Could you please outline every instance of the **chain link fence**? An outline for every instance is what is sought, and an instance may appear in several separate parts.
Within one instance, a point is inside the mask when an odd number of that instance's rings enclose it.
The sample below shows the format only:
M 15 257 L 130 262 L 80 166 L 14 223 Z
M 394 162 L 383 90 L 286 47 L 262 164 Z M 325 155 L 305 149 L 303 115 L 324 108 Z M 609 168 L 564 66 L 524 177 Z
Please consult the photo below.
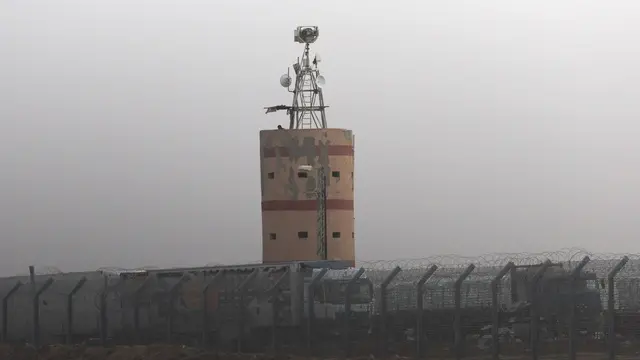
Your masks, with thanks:
M 569 248 L 562 251 L 536 254 L 494 254 L 477 257 L 435 256 L 422 259 L 360 262 L 356 268 L 348 268 L 340 262 L 299 262 L 287 264 L 253 264 L 233 266 L 209 266 L 200 268 L 127 270 L 109 269 L 80 273 L 64 273 L 46 268 L 43 274 L 31 269 L 30 275 L 0 279 L 0 293 L 2 297 L 1 340 L 7 343 L 31 343 L 35 345 L 84 342 L 97 345 L 169 343 L 210 348 L 221 351 L 301 354 L 319 356 L 396 355 L 432 358 L 451 357 L 460 358 L 481 356 L 496 359 L 503 355 L 524 356 L 536 359 L 549 355 L 562 355 L 572 360 L 590 354 L 596 358 L 637 357 L 640 344 L 640 255 L 595 254 Z

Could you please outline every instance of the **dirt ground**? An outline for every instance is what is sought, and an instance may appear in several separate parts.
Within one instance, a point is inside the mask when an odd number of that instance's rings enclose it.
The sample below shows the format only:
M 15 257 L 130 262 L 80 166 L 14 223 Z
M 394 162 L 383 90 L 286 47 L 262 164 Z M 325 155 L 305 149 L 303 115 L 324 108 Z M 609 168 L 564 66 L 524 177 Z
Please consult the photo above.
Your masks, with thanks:
M 160 344 L 161 345 L 137 346 L 118 346 L 109 348 L 99 347 L 55 345 L 44 347 L 38 350 L 29 346 L 18 346 L 0 345 L 0 360 L 313 360 L 319 359 L 282 355 L 275 356 L 263 354 L 223 354 L 206 352 L 200 349 Z M 577 357 L 578 360 L 604 360 L 608 357 L 604 354 L 579 353 Z M 531 354 L 519 356 L 502 356 L 501 359 L 508 360 L 518 360 L 531 359 Z M 554 360 L 567 359 L 567 356 L 542 356 L 541 360 Z M 637 360 L 639 356 L 617 356 L 621 360 Z M 374 356 L 354 358 L 354 360 L 373 360 Z M 470 360 L 484 360 L 490 358 L 486 357 L 466 357 Z M 391 356 L 389 360 L 404 359 L 397 356 Z M 446 360 L 446 358 L 430 358 L 436 360 Z

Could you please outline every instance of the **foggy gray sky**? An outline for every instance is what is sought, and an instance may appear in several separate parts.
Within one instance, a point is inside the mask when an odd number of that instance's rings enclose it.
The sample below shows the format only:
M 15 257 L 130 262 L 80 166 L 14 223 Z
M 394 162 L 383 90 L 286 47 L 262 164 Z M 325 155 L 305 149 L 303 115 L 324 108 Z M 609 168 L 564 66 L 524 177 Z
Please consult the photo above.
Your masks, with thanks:
M 95 269 L 101 266 L 196 265 L 260 260 L 261 252 L 258 131 L 286 123 L 284 114 L 264 115 L 264 106 L 291 102 L 277 79 L 303 50 L 291 37 L 295 25 L 320 25 L 320 36 L 313 48 L 322 54 L 329 126 L 353 129 L 356 134 L 356 253 L 359 259 L 393 259 L 451 253 L 472 255 L 500 251 L 542 251 L 576 246 L 597 252 L 640 252 L 640 134 L 639 69 L 640 1 L 449 1 L 160 1 L 47 1 L 3 0 L 0 9 L 0 275 L 24 272 L 29 264 L 55 266 L 63 270 Z

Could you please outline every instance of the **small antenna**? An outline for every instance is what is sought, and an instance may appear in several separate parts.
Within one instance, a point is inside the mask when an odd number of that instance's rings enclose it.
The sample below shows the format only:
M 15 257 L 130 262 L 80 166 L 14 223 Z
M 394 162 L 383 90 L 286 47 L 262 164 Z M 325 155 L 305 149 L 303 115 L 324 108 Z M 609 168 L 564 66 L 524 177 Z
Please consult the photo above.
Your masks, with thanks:
M 290 78 L 289 74 L 285 74 L 280 77 L 280 82 L 281 86 L 287 88 L 291 85 L 292 81 L 291 76 Z

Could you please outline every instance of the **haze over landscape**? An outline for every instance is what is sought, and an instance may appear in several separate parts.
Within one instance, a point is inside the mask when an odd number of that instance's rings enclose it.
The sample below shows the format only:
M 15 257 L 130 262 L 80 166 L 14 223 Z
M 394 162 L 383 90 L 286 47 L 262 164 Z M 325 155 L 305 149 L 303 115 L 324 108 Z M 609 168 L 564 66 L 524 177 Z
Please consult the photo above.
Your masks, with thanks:
M 490 252 L 533 252 L 580 246 L 594 252 L 640 252 L 640 140 L 639 68 L 640 2 L 636 1 L 384 1 L 163 1 L 0 1 L 0 272 L 2 276 L 26 272 L 28 264 L 57 267 L 65 271 L 117 267 L 197 265 L 259 261 L 261 241 L 258 131 L 288 122 L 284 114 L 264 114 L 264 107 L 292 101 L 277 80 L 302 52 L 302 46 L 293 42 L 293 29 L 299 25 L 319 25 L 320 37 L 311 49 L 321 53 L 329 127 L 353 128 L 356 138 L 356 242 L 358 259 L 414 258 L 447 253 L 474 255 Z

